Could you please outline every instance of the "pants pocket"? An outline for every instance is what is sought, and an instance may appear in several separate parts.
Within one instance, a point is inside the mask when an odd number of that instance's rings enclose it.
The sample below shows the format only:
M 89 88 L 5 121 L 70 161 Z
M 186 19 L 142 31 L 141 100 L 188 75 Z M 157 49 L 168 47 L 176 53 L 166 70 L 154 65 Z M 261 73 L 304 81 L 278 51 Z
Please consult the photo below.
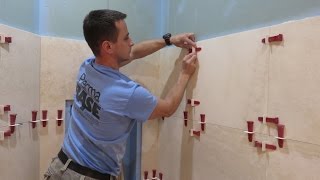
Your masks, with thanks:
M 52 174 L 49 169 L 44 175 L 44 180 L 49 180 L 52 175 Z

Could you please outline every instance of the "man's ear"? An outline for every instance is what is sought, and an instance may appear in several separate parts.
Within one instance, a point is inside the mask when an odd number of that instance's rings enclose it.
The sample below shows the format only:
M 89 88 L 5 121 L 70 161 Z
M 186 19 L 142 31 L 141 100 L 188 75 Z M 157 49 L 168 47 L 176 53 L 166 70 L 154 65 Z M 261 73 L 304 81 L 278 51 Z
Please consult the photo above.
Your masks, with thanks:
M 112 54 L 113 52 L 113 46 L 112 42 L 108 41 L 103 41 L 103 43 L 101 45 L 101 50 L 106 53 L 108 54 Z

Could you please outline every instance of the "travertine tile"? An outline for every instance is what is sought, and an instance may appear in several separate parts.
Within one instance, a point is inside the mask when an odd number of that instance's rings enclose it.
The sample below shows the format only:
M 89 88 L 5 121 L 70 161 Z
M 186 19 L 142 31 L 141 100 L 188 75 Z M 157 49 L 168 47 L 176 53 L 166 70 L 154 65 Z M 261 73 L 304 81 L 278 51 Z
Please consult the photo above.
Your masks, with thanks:
M 253 146 L 253 143 L 249 143 L 247 139 L 247 135 L 241 130 L 234 129 L 226 127 L 207 124 L 207 130 L 198 140 L 194 139 L 193 162 L 193 170 L 192 179 L 199 179 L 208 180 L 215 179 L 232 180 L 236 179 L 241 180 L 265 180 L 265 174 L 267 161 L 266 160 L 267 154 L 270 154 L 274 152 L 262 152 Z M 267 141 L 268 137 L 259 134 L 255 135 L 255 139 L 260 141 L 262 140 Z
M 281 33 L 284 35 L 284 41 L 279 44 L 272 45 L 270 61 L 269 100 L 269 114 L 273 116 L 280 116 L 280 122 L 286 125 L 286 135 L 291 139 L 312 143 L 320 145 L 320 123 L 319 119 L 320 115 L 320 96 L 319 92 L 320 72 L 320 63 L 319 59 L 320 39 L 319 33 L 320 23 L 320 16 L 299 21 L 286 23 L 281 25 L 275 26 L 271 28 L 271 35 L 275 35 Z
M 32 129 L 28 122 L 31 118 L 31 111 L 39 109 L 40 103 L 39 85 L 40 63 L 40 37 L 34 34 L 6 26 L 0 24 L 0 33 L 7 35 L 12 37 L 12 44 L 0 44 L 0 75 L 1 79 L 0 86 L 0 104 L 11 104 L 11 109 L 10 114 L 17 114 L 17 123 L 26 123 L 22 126 L 16 127 L 14 133 L 4 141 L 0 142 L 0 174 L 1 179 L 5 180 L 38 179 L 39 165 L 39 144 L 37 131 L 36 129 Z M 0 124 L 8 124 L 8 118 Z M 4 127 L 0 130 L 7 130 L 9 127 Z
M 268 157 L 267 180 L 300 180 L 304 179 L 311 180 L 315 180 L 319 179 L 320 173 L 319 169 L 320 163 L 320 146 L 312 144 L 290 140 L 286 140 L 286 145 L 284 149 L 279 149 L 272 154 Z
M 256 128 L 261 132 L 268 133 L 269 129 L 265 126 L 260 126 L 257 120 L 258 116 L 261 116 L 265 114 L 267 99 L 266 91 L 267 89 L 266 84 L 268 72 L 267 60 L 269 59 L 270 52 L 270 48 L 261 44 L 261 39 L 270 33 L 267 28 L 235 34 L 228 36 L 201 41 L 196 44 L 203 49 L 198 54 L 199 66 L 189 83 L 185 96 L 177 111 L 173 116 L 183 118 L 183 110 L 189 111 L 193 120 L 199 120 L 201 112 L 206 114 L 207 121 L 229 127 L 246 129 L 246 120 L 252 120 L 256 121 Z M 182 59 L 187 52 L 177 48 L 169 48 L 162 51 L 160 65 L 161 82 L 164 87 L 163 94 L 165 94 L 176 81 L 179 73 L 180 63 Z M 200 100 L 201 104 L 193 108 L 186 104 L 186 99 L 192 98 Z
M 160 125 L 159 152 L 159 170 L 163 172 L 166 179 L 186 180 L 197 179 L 205 180 L 218 179 L 230 180 L 237 179 L 249 180 L 247 179 L 264 180 L 267 160 L 266 162 L 266 154 L 259 151 L 247 140 L 247 136 L 242 130 L 219 126 L 211 124 L 207 124 L 206 131 L 201 133 L 201 137 L 199 138 L 189 137 L 189 129 L 194 128 L 199 129 L 198 124 L 189 124 L 187 128 L 183 126 L 183 119 L 175 118 L 169 118 Z M 261 135 L 257 135 L 256 139 L 268 139 L 268 137 Z

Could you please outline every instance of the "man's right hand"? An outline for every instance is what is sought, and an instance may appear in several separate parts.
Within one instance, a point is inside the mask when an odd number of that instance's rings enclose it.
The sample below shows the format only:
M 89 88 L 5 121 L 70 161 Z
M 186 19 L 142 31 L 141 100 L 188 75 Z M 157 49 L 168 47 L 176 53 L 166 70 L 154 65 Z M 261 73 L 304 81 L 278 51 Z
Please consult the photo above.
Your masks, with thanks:
M 182 72 L 183 74 L 191 76 L 195 71 L 196 70 L 197 62 L 197 56 L 196 52 L 193 52 L 188 54 L 183 58 L 182 65 Z

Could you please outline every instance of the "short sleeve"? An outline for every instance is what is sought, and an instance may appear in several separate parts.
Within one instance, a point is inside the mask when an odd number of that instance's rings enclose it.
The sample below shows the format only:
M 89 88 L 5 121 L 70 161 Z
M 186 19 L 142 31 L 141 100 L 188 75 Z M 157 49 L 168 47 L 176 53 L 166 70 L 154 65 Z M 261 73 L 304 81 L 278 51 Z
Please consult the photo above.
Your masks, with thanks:
M 153 95 L 146 89 L 140 86 L 137 86 L 137 87 L 134 91 L 129 100 L 127 106 L 125 110 L 125 113 L 129 118 L 134 119 L 140 122 L 144 122 L 147 121 L 157 104 L 157 98 Z

